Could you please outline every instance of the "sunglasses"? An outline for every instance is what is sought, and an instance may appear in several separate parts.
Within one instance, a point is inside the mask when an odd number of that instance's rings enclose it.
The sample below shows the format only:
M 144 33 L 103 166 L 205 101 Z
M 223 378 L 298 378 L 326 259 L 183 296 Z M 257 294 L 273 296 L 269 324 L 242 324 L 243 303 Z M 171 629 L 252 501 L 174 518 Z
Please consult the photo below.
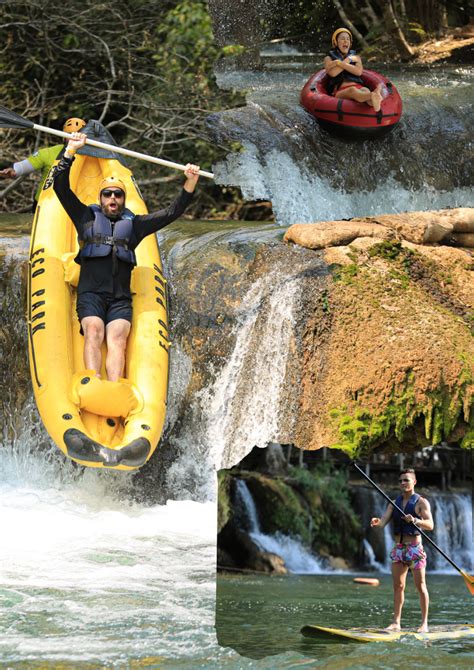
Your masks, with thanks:
M 399 483 L 409 483 L 411 480 L 408 478 L 401 478 L 403 479 L 399 479 Z
M 121 190 L 104 189 L 101 193 L 104 197 L 109 198 L 113 196 L 117 198 L 125 197 L 124 196 L 124 192 Z

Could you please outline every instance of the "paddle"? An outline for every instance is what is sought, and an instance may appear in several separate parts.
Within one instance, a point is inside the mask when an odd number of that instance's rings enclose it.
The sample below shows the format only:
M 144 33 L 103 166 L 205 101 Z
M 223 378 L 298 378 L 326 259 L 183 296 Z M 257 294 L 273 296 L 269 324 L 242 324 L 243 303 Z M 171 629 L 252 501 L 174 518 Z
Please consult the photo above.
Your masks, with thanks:
M 34 123 L 29 120 L 24 118 L 0 105 L 0 128 L 28 129 L 32 129 L 47 133 L 68 139 L 72 137 L 72 134 L 42 126 Z M 85 143 L 98 148 L 112 151 L 116 153 L 172 168 L 183 171 L 187 168 L 183 165 L 134 151 L 121 147 L 115 145 L 111 145 L 91 139 L 87 139 Z M 206 171 L 200 170 L 198 175 L 212 179 L 214 178 L 214 174 Z
M 468 574 L 457 565 L 421 528 L 416 526 L 421 535 L 459 572 L 463 577 L 469 591 L 474 597 L 474 577 Z M 354 461 L 353 465 L 363 476 L 387 501 L 391 505 L 396 509 L 405 517 L 405 512 L 394 502 L 389 497 Z

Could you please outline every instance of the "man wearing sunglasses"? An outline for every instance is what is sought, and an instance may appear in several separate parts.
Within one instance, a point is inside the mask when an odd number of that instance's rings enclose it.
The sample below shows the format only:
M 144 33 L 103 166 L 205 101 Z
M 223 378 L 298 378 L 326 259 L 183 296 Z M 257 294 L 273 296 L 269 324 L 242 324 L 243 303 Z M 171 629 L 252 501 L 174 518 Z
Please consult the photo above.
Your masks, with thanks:
M 428 632 L 428 620 L 429 596 L 425 580 L 426 556 L 421 541 L 420 527 L 423 531 L 432 531 L 434 526 L 430 505 L 426 499 L 415 493 L 416 477 L 414 469 L 406 469 L 400 473 L 399 482 L 401 493 L 394 502 L 405 512 L 404 516 L 396 509 L 389 505 L 381 518 L 371 518 L 371 527 L 383 528 L 393 519 L 393 526 L 395 543 L 391 551 L 393 585 L 394 591 L 394 615 L 392 623 L 386 629 L 400 631 L 402 609 L 404 602 L 404 594 L 408 569 L 412 570 L 415 585 L 419 594 L 422 619 L 418 632 Z
M 85 146 L 87 135 L 74 132 L 54 173 L 54 190 L 76 229 L 82 246 L 76 258 L 81 267 L 77 293 L 77 312 L 84 338 L 84 362 L 87 369 L 95 370 L 100 377 L 101 363 L 101 346 L 105 338 L 107 346 L 106 367 L 108 381 L 117 381 L 123 374 L 127 339 L 130 331 L 132 315 L 132 301 L 130 287 L 132 270 L 136 262 L 134 251 L 142 239 L 166 226 L 181 216 L 190 202 L 199 177 L 199 166 L 187 163 L 185 172 L 186 180 L 180 193 L 173 203 L 165 209 L 145 215 L 135 215 L 126 208 L 126 186 L 120 179 L 112 176 L 103 180 L 99 187 L 99 205 L 84 205 L 70 189 L 69 175 L 76 151 Z

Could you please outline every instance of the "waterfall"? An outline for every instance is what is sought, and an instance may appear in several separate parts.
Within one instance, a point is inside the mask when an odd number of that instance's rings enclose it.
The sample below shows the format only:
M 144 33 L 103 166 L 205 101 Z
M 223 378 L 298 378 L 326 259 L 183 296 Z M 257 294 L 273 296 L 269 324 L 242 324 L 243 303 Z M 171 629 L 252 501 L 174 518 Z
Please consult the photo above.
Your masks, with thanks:
M 291 347 L 290 342 L 293 331 L 293 308 L 298 295 L 298 280 L 280 276 L 275 272 L 257 281 L 251 288 L 243 302 L 241 312 L 242 316 L 236 326 L 236 341 L 231 356 L 209 390 L 208 417 L 208 439 L 214 450 L 216 466 L 227 468 L 239 462 L 253 446 L 265 447 L 268 443 L 279 440 L 280 393 L 285 380 L 286 360 Z
M 248 529 L 248 534 L 260 550 L 278 555 L 283 559 L 289 572 L 297 574 L 319 574 L 330 571 L 324 569 L 318 559 L 297 540 L 282 533 L 276 533 L 272 535 L 264 534 L 260 528 L 257 509 L 254 501 L 246 483 L 242 480 L 236 480 L 236 502 L 241 511 L 243 526 Z
M 444 551 L 449 556 L 461 567 L 470 572 L 474 566 L 472 528 L 472 501 L 470 496 L 466 494 L 448 494 L 444 493 L 430 498 L 432 508 L 434 523 L 433 539 Z M 443 572 L 453 572 L 454 568 L 442 557 L 440 553 L 430 547 L 429 543 L 425 542 L 428 558 L 436 571 Z
M 403 99 L 404 111 L 400 125 L 386 138 L 359 143 L 345 143 L 321 130 L 314 118 L 298 105 L 298 94 L 314 67 L 312 62 L 306 71 L 296 68 L 261 77 L 260 73 L 225 71 L 221 68 L 218 74 L 218 84 L 224 88 L 239 89 L 247 93 L 247 106 L 209 117 L 210 133 L 220 142 L 240 141 L 244 151 L 232 154 L 213 167 L 219 184 L 240 186 L 245 198 L 271 200 L 277 223 L 286 226 L 296 223 L 313 222 L 398 212 L 470 205 L 472 199 L 469 172 L 469 145 L 465 139 L 469 134 L 471 110 L 465 102 L 466 88 L 471 77 L 466 73 L 456 72 L 442 78 L 430 72 L 417 72 L 415 83 L 412 73 L 394 72 L 393 79 Z

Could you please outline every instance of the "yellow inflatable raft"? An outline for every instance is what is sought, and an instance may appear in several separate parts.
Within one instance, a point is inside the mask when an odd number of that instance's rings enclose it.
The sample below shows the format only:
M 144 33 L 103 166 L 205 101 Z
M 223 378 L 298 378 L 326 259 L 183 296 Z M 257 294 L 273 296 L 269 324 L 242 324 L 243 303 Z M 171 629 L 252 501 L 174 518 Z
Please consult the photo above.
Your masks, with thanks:
M 137 265 L 132 274 L 133 320 L 127 347 L 125 377 L 118 382 L 108 382 L 103 368 L 101 381 L 89 370 L 84 369 L 83 344 L 75 309 L 79 266 L 74 261 L 78 248 L 75 228 L 57 198 L 52 187 L 52 169 L 43 187 L 34 219 L 30 247 L 27 318 L 29 335 L 29 353 L 31 377 L 37 405 L 46 429 L 58 447 L 73 460 L 85 466 L 131 470 L 142 466 L 153 454 L 162 433 L 166 410 L 169 349 L 166 286 L 155 234 L 146 237 L 136 249 Z M 107 176 L 116 175 L 125 183 L 127 191 L 127 207 L 136 214 L 145 214 L 147 210 L 130 170 L 119 161 L 117 154 L 109 154 L 102 150 L 92 150 L 86 146 L 76 157 L 71 172 L 71 187 L 83 203 L 92 204 L 97 202 L 99 183 Z M 89 137 L 99 138 L 98 123 L 85 129 Z

